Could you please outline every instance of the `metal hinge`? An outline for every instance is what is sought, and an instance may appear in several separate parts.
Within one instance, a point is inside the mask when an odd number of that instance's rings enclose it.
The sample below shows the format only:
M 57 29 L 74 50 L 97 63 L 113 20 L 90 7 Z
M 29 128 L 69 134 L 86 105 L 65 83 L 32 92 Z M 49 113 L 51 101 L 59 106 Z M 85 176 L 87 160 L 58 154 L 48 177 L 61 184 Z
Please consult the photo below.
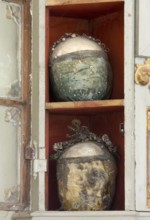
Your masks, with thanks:
M 41 172 L 46 172 L 47 170 L 47 160 L 45 158 L 45 148 L 39 148 L 38 149 L 37 144 L 35 141 L 33 144 L 33 147 L 28 146 L 27 148 L 26 146 L 25 153 L 25 159 L 27 160 L 31 160 L 32 162 L 32 174 L 35 179 L 36 179 L 38 173 Z M 39 151 L 39 155 L 38 153 L 37 151 Z
M 43 159 L 35 159 L 33 162 L 33 177 L 36 179 L 38 173 L 41 172 L 46 172 L 47 170 L 47 160 Z
M 125 132 L 124 129 L 124 123 L 120 123 L 119 128 L 120 133 L 121 133 L 123 136 Z

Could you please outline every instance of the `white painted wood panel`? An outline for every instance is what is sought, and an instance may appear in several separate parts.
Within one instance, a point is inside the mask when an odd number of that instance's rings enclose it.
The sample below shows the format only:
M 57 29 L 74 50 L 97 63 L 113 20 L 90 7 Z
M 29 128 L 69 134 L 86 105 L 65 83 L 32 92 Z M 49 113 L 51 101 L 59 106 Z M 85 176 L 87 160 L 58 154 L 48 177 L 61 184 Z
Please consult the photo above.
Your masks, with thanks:
M 45 159 L 45 154 L 43 154 L 45 147 L 45 0 L 32 0 L 33 14 L 32 12 L 33 20 L 33 30 L 32 34 L 33 40 L 33 52 L 32 57 L 33 61 L 32 72 L 33 70 L 32 99 L 32 141 L 36 149 L 37 155 L 37 159 Z M 34 173 L 34 170 L 32 170 L 31 199 L 31 206 L 32 210 L 45 210 L 45 172 Z
M 139 85 L 135 85 L 135 144 L 136 164 L 135 176 L 136 184 L 136 210 L 139 211 L 150 211 L 147 207 L 146 202 L 147 193 L 146 195 L 147 179 L 147 151 L 147 107 L 150 106 L 150 94 L 149 85 L 143 86 Z M 144 62 L 144 60 L 139 58 L 135 61 L 139 64 Z
M 148 0 L 137 0 L 136 3 L 136 55 L 139 56 L 150 56 L 150 27 L 149 23 L 150 19 L 150 1 Z
M 54 211 L 50 211 L 52 212 L 34 212 L 29 214 L 31 215 L 19 214 L 19 213 L 14 215 L 13 218 L 15 220 L 71 220 L 77 220 L 75 219 L 82 220 L 97 220 L 101 219 L 110 220 L 149 220 L 150 218 L 150 217 L 149 213 L 143 213 L 132 211 L 125 212 L 123 211 L 111 211 L 113 212 L 108 211 L 104 211 L 96 212 L 98 211 L 86 212 L 79 212 L 81 211 L 74 212 L 76 211 L 72 212 L 67 211 L 62 213 L 60 212 Z
M 125 108 L 125 169 L 125 210 L 135 210 L 135 184 L 134 171 L 135 173 L 134 160 L 135 156 L 134 151 L 134 9 L 135 5 L 134 4 L 134 0 L 125 0 L 125 12 L 124 16 L 125 22 L 125 33 L 124 40 L 125 50 L 124 71 L 124 82 L 125 98 L 124 102 Z
M 36 219 L 40 218 L 39 219 L 43 217 L 43 218 L 47 219 L 47 217 L 54 219 L 58 219 L 57 220 L 61 218 L 63 220 L 67 219 L 71 220 L 80 219 L 78 220 L 82 219 L 91 220 L 91 219 L 95 220 L 102 219 L 106 218 L 107 220 L 114 219 L 132 219 L 136 216 L 136 212 L 128 211 L 84 211 L 65 211 L 61 212 L 57 211 L 51 211 L 47 212 L 35 212 L 31 214 L 32 217 Z

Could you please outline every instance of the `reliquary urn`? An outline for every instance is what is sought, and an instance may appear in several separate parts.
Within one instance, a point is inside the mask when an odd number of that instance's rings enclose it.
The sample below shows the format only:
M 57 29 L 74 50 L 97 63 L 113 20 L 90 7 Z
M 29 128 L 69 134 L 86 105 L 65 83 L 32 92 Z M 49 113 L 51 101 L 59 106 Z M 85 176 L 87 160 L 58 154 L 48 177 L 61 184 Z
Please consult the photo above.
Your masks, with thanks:
M 116 148 L 112 144 L 107 134 L 101 136 L 97 136 L 96 134 L 89 131 L 88 127 L 84 126 L 80 126 L 80 122 L 78 120 L 74 120 L 73 123 L 74 127 L 70 127 L 75 133 L 67 141 L 56 143 L 54 145 L 55 154 L 51 155 L 51 158 L 57 159 L 57 172 L 58 192 L 62 210 L 77 211 L 90 211 L 107 210 L 111 208 L 112 203 L 115 191 L 116 180 L 117 170 L 116 161 L 114 156 L 116 153 Z
M 61 39 L 54 43 L 50 51 L 49 61 L 51 86 L 53 93 L 53 95 L 56 101 L 76 101 L 97 100 L 108 99 L 110 95 L 111 91 L 112 83 L 112 73 L 110 63 L 108 59 L 106 46 L 98 40 L 90 36 L 74 34 L 65 34 Z

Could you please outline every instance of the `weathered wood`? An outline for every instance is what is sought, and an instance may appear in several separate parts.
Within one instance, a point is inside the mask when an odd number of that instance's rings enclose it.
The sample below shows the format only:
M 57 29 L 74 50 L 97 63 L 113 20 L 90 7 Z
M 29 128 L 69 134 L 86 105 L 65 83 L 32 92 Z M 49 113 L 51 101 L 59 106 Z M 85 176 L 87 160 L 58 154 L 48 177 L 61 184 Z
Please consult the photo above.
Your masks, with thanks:
M 30 161 L 26 160 L 25 161 L 24 154 L 25 148 L 29 146 L 30 145 L 31 135 L 31 124 L 30 126 L 31 120 L 31 69 L 31 20 L 30 5 L 31 1 L 29 0 L 27 1 L 23 1 L 22 8 L 23 12 L 22 23 L 22 36 L 23 40 L 22 45 L 22 67 L 23 87 L 23 100 L 26 100 L 26 105 L 23 109 L 22 122 L 22 128 L 23 132 L 22 134 L 23 140 L 22 144 L 23 144 L 21 151 L 21 180 L 21 191 L 20 202 L 28 206 L 30 201 Z
M 24 155 L 24 153 L 25 147 L 29 146 L 30 142 L 31 134 L 31 125 L 30 127 L 31 119 L 31 83 L 30 79 L 31 71 L 31 20 L 30 5 L 31 1 L 29 0 L 26 1 L 22 0 L 21 1 L 17 0 L 7 1 L 9 2 L 13 2 L 19 4 L 21 8 L 22 12 L 21 18 L 22 22 L 21 31 L 21 35 L 22 39 L 21 44 L 21 58 L 22 64 L 21 62 L 22 74 L 22 98 L 20 101 L 16 100 L 0 99 L 0 105 L 3 105 L 11 107 L 18 107 L 18 108 L 22 107 L 21 121 L 22 135 L 22 144 L 21 149 L 17 150 L 20 151 L 20 156 L 19 161 L 20 167 L 17 168 L 20 170 L 20 191 L 18 192 L 19 196 L 19 201 L 15 204 L 9 203 L 3 204 L 5 203 L 0 203 L 0 209 L 3 210 L 23 210 L 29 206 L 30 198 L 30 161 L 25 160 Z
M 109 111 L 118 110 L 122 109 L 124 105 L 124 101 L 122 99 L 120 100 L 111 100 L 93 101 L 88 101 L 70 102 L 52 102 L 46 103 L 46 104 L 45 108 L 51 113 L 62 113 L 66 111 L 71 113 L 76 112 L 80 113 L 81 112 L 86 112 L 84 113 L 91 112 L 92 113 L 96 112 L 100 112 Z
M 45 38 L 46 27 L 45 26 L 45 0 L 32 0 L 31 6 L 32 8 L 32 117 L 32 140 L 35 147 L 37 155 L 35 156 L 40 160 L 45 160 L 45 155 L 44 151 L 49 149 L 45 147 L 45 137 L 47 136 L 45 133 L 45 108 L 44 110 L 45 102 L 45 82 L 47 82 L 47 78 L 45 81 L 45 69 L 47 69 L 47 62 L 45 65 L 45 39 L 47 39 L 47 35 Z M 32 172 L 31 181 L 32 186 L 31 189 L 31 210 L 45 210 L 45 195 L 48 195 L 45 189 L 46 184 L 45 181 L 45 170 L 38 173 L 34 173 L 34 171 Z M 46 45 L 47 47 L 47 42 Z
M 135 115 L 134 108 L 134 94 L 135 96 L 134 89 L 134 36 L 134 29 L 135 25 L 134 21 L 135 17 L 135 1 L 133 0 L 126 0 L 125 3 L 125 28 L 124 43 L 125 47 L 124 74 L 124 82 L 125 90 L 124 88 L 125 96 L 125 101 L 124 99 L 125 107 L 125 188 L 126 192 L 125 201 L 125 209 L 128 210 L 135 210 L 135 178 L 134 180 L 135 174 L 135 161 L 134 163 L 135 157 L 134 151 L 136 147 L 137 147 L 134 142 L 135 138 L 134 130 L 135 128 L 134 119 Z M 141 178 L 141 176 L 138 177 Z
M 65 5 L 74 4 L 78 4 L 93 3 L 100 3 L 115 2 L 124 2 L 124 0 L 46 0 L 46 6 L 59 5 Z
M 26 105 L 26 101 L 11 100 L 3 99 L 2 99 L 0 97 L 0 105 L 4 106 L 13 107 L 17 107 Z

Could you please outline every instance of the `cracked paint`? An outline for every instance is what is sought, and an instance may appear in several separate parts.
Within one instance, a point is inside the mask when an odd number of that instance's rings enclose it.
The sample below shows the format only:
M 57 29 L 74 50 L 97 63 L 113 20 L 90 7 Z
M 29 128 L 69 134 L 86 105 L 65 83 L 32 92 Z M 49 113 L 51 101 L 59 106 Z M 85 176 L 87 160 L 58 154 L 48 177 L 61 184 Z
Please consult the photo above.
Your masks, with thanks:
M 10 3 L 8 5 L 7 3 L 6 10 L 6 16 L 8 19 L 12 19 L 18 26 L 20 24 L 21 12 L 20 7 L 17 5 Z

